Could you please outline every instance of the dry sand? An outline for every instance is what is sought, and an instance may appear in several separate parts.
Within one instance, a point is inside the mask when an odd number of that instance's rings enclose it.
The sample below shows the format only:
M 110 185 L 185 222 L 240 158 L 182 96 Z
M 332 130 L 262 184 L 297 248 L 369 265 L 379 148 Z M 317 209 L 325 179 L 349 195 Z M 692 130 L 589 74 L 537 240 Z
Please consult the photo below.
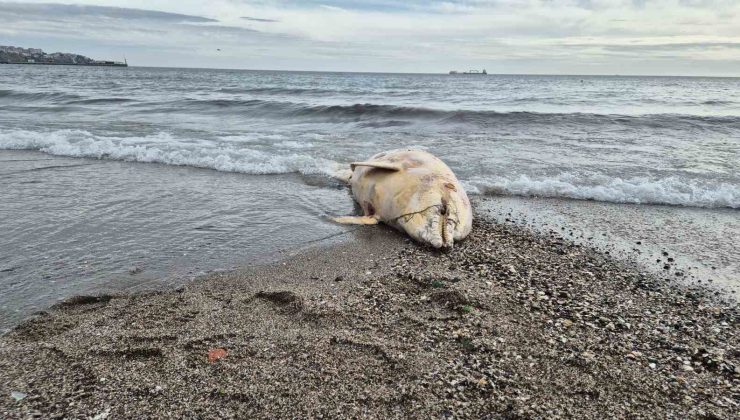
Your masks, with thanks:
M 241 418 L 345 417 L 480 418 L 736 418 L 740 408 L 738 305 L 718 302 L 710 291 L 682 289 L 587 248 L 572 244 L 554 235 L 538 237 L 515 228 L 478 221 L 470 238 L 447 254 L 423 249 L 387 228 L 363 227 L 348 244 L 309 250 L 282 262 L 233 273 L 212 275 L 174 292 L 72 299 L 28 321 L 0 339 L 0 418 L 170 418 L 174 417 Z

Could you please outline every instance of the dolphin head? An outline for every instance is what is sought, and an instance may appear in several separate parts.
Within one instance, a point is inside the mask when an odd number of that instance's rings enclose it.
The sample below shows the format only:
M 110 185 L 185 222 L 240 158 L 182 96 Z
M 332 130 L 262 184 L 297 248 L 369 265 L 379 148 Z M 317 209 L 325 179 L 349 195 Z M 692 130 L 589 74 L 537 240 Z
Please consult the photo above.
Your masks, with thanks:
M 472 212 L 470 203 L 464 191 L 457 182 L 444 181 L 434 183 L 426 188 L 415 193 L 403 215 L 396 220 L 399 228 L 403 230 L 418 242 L 428 244 L 437 249 L 444 248 L 449 249 L 453 247 L 454 241 L 463 239 L 469 234 L 472 224 Z

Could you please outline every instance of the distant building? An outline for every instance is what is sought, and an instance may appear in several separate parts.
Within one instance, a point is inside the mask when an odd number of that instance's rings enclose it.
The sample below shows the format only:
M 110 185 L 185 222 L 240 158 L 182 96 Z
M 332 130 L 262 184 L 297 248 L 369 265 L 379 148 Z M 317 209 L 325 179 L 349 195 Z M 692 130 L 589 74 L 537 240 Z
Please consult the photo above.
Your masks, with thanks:
M 104 66 L 127 67 L 127 62 L 101 61 L 97 61 L 85 56 L 77 54 L 57 52 L 49 54 L 44 53 L 43 50 L 36 48 L 25 48 L 10 46 L 4 46 L 0 45 L 0 63 L 7 64 L 36 64 L 59 65 L 83 65 Z

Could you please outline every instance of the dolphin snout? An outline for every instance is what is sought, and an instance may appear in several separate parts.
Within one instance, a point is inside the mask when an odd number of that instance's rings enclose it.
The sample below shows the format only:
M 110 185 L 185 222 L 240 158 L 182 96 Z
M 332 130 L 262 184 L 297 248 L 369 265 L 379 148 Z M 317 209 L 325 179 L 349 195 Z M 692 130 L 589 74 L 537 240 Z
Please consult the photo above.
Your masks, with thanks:
M 432 216 L 433 221 L 428 225 L 429 229 L 426 235 L 425 235 L 428 241 L 434 248 L 446 250 L 452 249 L 454 245 L 454 231 L 455 227 L 454 223 L 450 217 L 450 212 L 446 203 L 443 201 L 442 205 L 439 207 L 438 214 Z
M 413 213 L 407 217 L 398 218 L 398 227 L 406 232 L 417 241 L 428 245 L 436 249 L 448 250 L 453 248 L 454 240 L 456 236 L 456 230 L 457 222 L 455 208 L 447 203 L 444 199 L 441 204 L 431 206 L 422 211 Z

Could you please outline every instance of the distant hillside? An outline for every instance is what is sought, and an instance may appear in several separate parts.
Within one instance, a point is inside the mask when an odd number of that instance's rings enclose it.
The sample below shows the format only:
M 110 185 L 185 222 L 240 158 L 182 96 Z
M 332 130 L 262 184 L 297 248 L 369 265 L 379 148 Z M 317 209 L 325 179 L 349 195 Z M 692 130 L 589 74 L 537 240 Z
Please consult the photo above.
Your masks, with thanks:
M 125 64 L 111 61 L 100 61 L 78 54 L 57 52 L 48 54 L 40 49 L 34 48 L 26 48 L 11 46 L 0 46 L 0 64 L 39 64 L 62 65 L 105 66 L 125 66 Z

